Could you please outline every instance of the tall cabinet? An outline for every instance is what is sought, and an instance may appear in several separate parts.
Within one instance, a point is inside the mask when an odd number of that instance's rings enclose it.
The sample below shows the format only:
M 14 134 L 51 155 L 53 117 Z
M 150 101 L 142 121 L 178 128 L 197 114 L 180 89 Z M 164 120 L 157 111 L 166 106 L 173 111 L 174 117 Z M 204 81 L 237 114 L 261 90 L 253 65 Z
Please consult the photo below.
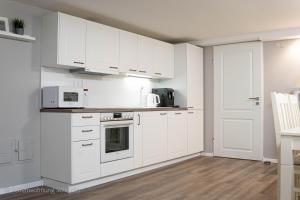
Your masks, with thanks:
M 175 68 L 174 74 L 174 78 L 169 80 L 164 81 L 161 86 L 166 87 L 172 87 L 175 91 L 175 105 L 179 105 L 181 107 L 186 107 L 189 109 L 187 115 L 188 145 L 188 154 L 199 152 L 204 150 L 203 143 L 204 133 L 203 114 L 204 116 L 203 95 L 203 48 L 186 43 L 175 44 L 174 57 L 174 64 Z

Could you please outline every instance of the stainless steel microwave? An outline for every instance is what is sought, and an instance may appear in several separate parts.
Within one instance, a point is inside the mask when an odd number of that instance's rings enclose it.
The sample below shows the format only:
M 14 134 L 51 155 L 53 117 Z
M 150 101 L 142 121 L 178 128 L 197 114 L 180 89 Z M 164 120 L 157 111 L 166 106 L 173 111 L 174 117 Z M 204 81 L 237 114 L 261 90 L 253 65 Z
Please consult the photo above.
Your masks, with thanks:
M 83 101 L 83 89 L 81 88 L 76 87 L 56 86 L 52 86 L 48 87 L 44 87 L 42 91 L 42 103 L 43 101 L 42 107 L 45 108 L 80 108 L 84 106 Z

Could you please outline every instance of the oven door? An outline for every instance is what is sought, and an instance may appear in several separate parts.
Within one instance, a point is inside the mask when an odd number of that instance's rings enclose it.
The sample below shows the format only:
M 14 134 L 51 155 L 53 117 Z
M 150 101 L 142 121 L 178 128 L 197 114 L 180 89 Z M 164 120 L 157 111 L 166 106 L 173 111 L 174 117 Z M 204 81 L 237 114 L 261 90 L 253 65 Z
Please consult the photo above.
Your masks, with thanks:
M 125 121 L 115 121 L 101 122 L 101 139 L 100 137 L 101 143 L 101 163 L 133 157 L 133 120 L 127 120 Z

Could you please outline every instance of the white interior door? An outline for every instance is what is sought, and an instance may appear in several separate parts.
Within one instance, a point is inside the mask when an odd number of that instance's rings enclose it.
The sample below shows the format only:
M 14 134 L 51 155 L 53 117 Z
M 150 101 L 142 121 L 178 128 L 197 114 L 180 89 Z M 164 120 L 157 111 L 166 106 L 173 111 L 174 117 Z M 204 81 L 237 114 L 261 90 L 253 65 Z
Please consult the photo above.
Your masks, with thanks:
M 214 47 L 214 134 L 214 152 L 215 156 L 227 157 L 245 159 L 258 160 L 262 160 L 262 118 L 263 88 L 262 73 L 263 69 L 262 54 L 262 42 L 252 42 L 250 43 L 244 43 L 225 45 Z

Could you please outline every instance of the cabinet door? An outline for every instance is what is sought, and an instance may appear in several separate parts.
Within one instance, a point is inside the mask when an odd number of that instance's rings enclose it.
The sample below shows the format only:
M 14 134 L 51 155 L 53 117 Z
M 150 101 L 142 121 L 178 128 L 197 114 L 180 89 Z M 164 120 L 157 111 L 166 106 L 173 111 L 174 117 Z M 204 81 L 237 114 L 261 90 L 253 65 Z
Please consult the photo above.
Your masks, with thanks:
M 119 50 L 119 30 L 115 28 L 92 22 L 87 22 L 87 26 L 86 49 L 86 67 L 92 71 L 108 73 L 113 74 L 118 74 Z
M 187 122 L 186 111 L 177 111 L 175 112 L 170 112 L 168 118 L 168 159 L 172 159 L 180 157 L 187 155 Z
M 85 41 L 86 37 L 86 20 L 72 16 L 59 13 L 59 27 L 58 50 L 58 64 L 70 66 L 81 67 L 85 67 L 85 60 L 86 62 L 85 55 L 86 45 Z
M 120 72 L 129 73 L 136 73 L 138 70 L 138 35 L 136 34 L 121 30 L 120 31 L 120 53 L 119 62 Z
M 146 112 L 141 114 L 141 121 L 142 141 L 142 145 L 143 143 L 142 150 L 143 166 L 149 165 L 161 162 L 167 160 L 167 121 L 168 121 L 167 117 L 167 113 L 163 112 Z
M 153 71 L 154 59 L 154 53 L 155 41 L 154 39 L 142 36 L 139 36 L 138 41 L 138 59 L 139 69 L 139 73 L 147 75 L 152 75 Z
M 203 49 L 199 47 L 188 45 L 187 48 L 187 107 L 190 107 L 196 109 L 203 109 Z
M 188 129 L 188 153 L 191 154 L 203 151 L 204 149 L 203 141 L 204 139 L 203 133 L 204 129 L 203 112 L 202 110 L 190 110 L 192 111 L 188 111 L 187 117 Z
M 154 77 L 163 78 L 173 78 L 174 76 L 174 45 L 160 41 L 156 41 L 155 44 L 154 56 L 153 75 Z
M 72 184 L 98 178 L 100 177 L 100 141 L 98 140 L 86 140 L 88 141 L 84 141 L 72 142 L 72 148 L 71 153 L 72 151 L 71 165 L 72 179 L 71 184 Z

